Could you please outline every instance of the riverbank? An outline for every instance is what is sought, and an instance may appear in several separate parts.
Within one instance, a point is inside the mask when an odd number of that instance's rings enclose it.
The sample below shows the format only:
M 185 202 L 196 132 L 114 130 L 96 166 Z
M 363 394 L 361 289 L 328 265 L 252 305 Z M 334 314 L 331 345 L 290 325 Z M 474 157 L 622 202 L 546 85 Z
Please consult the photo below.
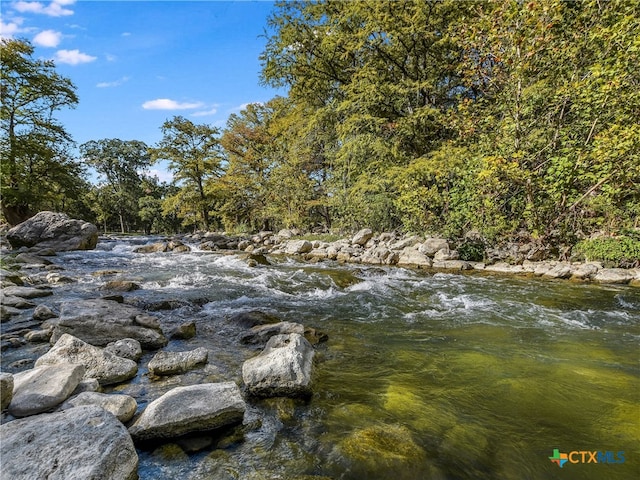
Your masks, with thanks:
M 495 274 L 539 277 L 549 279 L 566 279 L 571 281 L 626 285 L 640 287 L 640 268 L 607 268 L 602 262 L 561 260 L 550 259 L 551 250 L 532 243 L 510 244 L 500 248 L 487 248 L 481 252 L 474 252 L 484 257 L 483 261 L 462 260 L 461 250 L 465 246 L 454 244 L 446 239 L 434 237 L 402 236 L 392 233 L 375 234 L 369 229 L 363 229 L 351 237 L 332 241 L 312 240 L 296 237 L 291 230 L 283 230 L 277 233 L 265 232 L 243 237 L 214 233 L 192 234 L 179 237 L 182 243 L 193 245 L 202 250 L 213 251 L 219 250 L 238 251 L 252 255 L 292 255 L 313 263 L 329 260 L 350 264 L 410 267 L 429 271 L 470 272 L 483 272 Z M 173 245 L 168 239 L 148 248 L 148 251 L 171 251 L 183 249 L 185 244 Z

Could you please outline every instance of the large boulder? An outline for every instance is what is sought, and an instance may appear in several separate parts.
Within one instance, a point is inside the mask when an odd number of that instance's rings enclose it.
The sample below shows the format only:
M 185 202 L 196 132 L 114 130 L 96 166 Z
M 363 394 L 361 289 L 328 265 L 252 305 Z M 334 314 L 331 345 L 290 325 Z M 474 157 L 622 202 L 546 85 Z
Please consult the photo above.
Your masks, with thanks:
M 232 382 L 202 384 L 175 388 L 149 404 L 141 415 L 129 429 L 134 440 L 139 441 L 162 438 L 171 438 L 181 436 L 193 432 L 213 430 L 242 421 L 246 407 L 238 386 Z
M 64 333 L 68 333 L 93 345 L 104 346 L 112 342 L 126 338 L 136 339 L 144 349 L 157 349 L 167 344 L 167 340 L 161 330 L 156 318 L 152 317 L 135 307 L 110 300 L 95 299 L 64 302 L 61 306 L 59 319 L 49 321 L 54 328 L 52 342 L 57 341 Z
M 304 240 L 290 240 L 286 243 L 285 252 L 287 254 L 302 254 L 310 252 L 313 248 L 311 242 Z
M 356 233 L 352 238 L 351 241 L 352 244 L 364 246 L 373 236 L 373 233 L 371 229 L 365 228 Z
M 97 406 L 111 413 L 123 423 L 127 422 L 132 419 L 137 409 L 137 401 L 132 397 L 127 395 L 117 394 L 108 394 L 90 391 L 84 391 L 75 396 L 71 397 L 60 406 L 60 410 L 65 410 L 80 406 L 93 405 Z
M 405 247 L 400 254 L 397 263 L 400 266 L 405 266 L 427 268 L 431 267 L 432 263 L 429 257 L 417 250 L 412 247 Z
M 293 333 L 284 335 L 276 335 L 270 338 L 262 352 L 257 356 L 245 361 L 242 367 L 243 380 L 250 394 L 263 397 L 276 396 L 307 396 L 311 394 L 311 378 L 314 350 L 310 343 L 300 334 Z
M 148 365 L 150 373 L 158 376 L 180 374 L 206 363 L 208 358 L 208 350 L 202 346 L 194 350 L 182 352 L 173 352 L 161 351 L 155 354 Z
M 136 362 L 125 358 L 119 357 L 100 348 L 89 344 L 68 334 L 64 334 L 48 352 L 42 356 L 35 362 L 36 366 L 65 364 L 70 363 L 83 365 L 85 369 L 84 378 L 95 378 L 102 385 L 119 383 L 134 377 L 138 368 Z
M 14 378 L 13 397 L 9 406 L 9 412 L 16 417 L 21 417 L 33 415 L 52 409 L 67 399 L 75 389 L 81 380 L 85 371 L 84 366 L 66 363 L 61 365 L 49 366 L 42 366 L 15 374 Z
M 2 477 L 14 480 L 46 479 L 51 480 L 133 480 L 137 478 L 138 457 L 132 441 L 125 427 L 111 414 L 97 406 L 83 406 L 51 414 L 43 414 L 6 423 L 0 427 L 2 462 Z
M 7 239 L 14 248 L 27 247 L 49 248 L 55 251 L 84 250 L 94 249 L 98 240 L 98 230 L 95 225 L 81 220 L 71 219 L 67 214 L 47 211 L 43 211 L 9 230 L 7 234 Z

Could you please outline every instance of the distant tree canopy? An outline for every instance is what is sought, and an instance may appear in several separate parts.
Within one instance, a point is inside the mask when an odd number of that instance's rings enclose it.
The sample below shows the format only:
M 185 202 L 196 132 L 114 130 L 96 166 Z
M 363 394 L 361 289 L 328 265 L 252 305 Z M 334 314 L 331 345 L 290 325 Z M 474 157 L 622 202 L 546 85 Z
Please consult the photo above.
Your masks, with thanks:
M 165 121 L 162 140 L 146 152 L 143 144 L 127 162 L 132 184 L 111 180 L 91 189 L 90 202 L 97 217 L 134 211 L 132 225 L 158 229 L 217 228 L 239 231 L 286 228 L 352 230 L 366 226 L 374 229 L 434 233 L 456 238 L 473 229 L 490 241 L 523 232 L 553 242 L 572 242 L 597 230 L 616 233 L 640 227 L 640 4 L 624 0 L 547 1 L 361 0 L 279 1 L 268 21 L 267 43 L 261 58 L 263 84 L 287 89 L 287 95 L 251 105 L 230 116 L 224 129 L 195 124 L 182 116 Z M 52 64 L 31 59 L 32 48 L 26 43 L 3 43 L 2 115 L 3 169 L 3 209 L 18 211 L 45 203 L 71 189 L 75 164 L 63 152 L 70 139 L 50 115 L 57 109 L 77 103 L 71 83 L 55 74 Z M 170 186 L 131 173 L 138 172 L 137 159 L 167 162 L 175 178 Z M 48 182 L 40 195 L 31 187 L 43 178 Z M 105 165 L 95 160 L 93 165 L 106 176 Z M 114 211 L 113 196 L 124 196 Z
M 42 209 L 70 210 L 75 199 L 79 197 L 79 192 L 86 188 L 81 167 L 73 158 L 69 150 L 73 143 L 71 138 L 53 115 L 62 108 L 74 108 L 78 102 L 73 83 L 68 79 L 56 73 L 53 62 L 33 58 L 33 48 L 27 41 L 2 39 L 0 43 L 0 85 L 1 165 L 2 175 L 1 190 L 3 215 L 10 224 L 17 224 Z

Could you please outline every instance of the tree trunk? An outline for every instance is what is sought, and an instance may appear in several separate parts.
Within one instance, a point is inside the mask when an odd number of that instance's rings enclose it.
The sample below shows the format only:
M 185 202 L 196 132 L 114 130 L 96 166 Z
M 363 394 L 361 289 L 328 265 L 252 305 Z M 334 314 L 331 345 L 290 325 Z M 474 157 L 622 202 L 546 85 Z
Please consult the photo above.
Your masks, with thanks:
M 15 226 L 33 216 L 35 212 L 32 212 L 28 205 L 24 205 L 8 206 L 2 204 L 2 213 L 5 219 L 11 226 Z

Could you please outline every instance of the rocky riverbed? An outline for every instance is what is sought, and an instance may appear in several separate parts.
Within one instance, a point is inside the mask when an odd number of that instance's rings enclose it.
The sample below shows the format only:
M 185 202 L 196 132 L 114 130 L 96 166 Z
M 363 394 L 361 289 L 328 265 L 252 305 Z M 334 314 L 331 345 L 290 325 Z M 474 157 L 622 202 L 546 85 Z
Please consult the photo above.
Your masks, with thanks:
M 460 260 L 454 246 L 443 239 L 376 235 L 365 229 L 350 239 L 326 242 L 288 238 L 291 232 L 263 233 L 245 238 L 214 234 L 189 235 L 178 238 L 102 239 L 96 251 L 58 253 L 32 246 L 3 253 L 2 288 L 2 468 L 13 478 L 103 478 L 106 471 L 109 478 L 284 478 L 383 478 L 397 469 L 396 478 L 413 478 L 417 475 L 470 474 L 486 452 L 473 452 L 471 461 L 454 459 L 450 453 L 470 443 L 485 444 L 492 436 L 489 426 L 462 428 L 465 412 L 449 408 L 435 415 L 432 406 L 445 398 L 426 394 L 400 376 L 381 383 L 380 377 L 390 374 L 384 339 L 365 349 L 374 359 L 348 364 L 362 337 L 372 341 L 370 326 L 381 320 L 390 339 L 403 337 L 384 317 L 415 326 L 452 310 L 458 317 L 451 326 L 473 311 L 485 311 L 484 319 L 507 314 L 510 304 L 481 298 L 464 290 L 453 293 L 467 275 L 502 285 L 502 274 L 578 281 L 580 285 L 599 284 L 620 290 L 617 318 L 638 319 L 635 293 L 640 277 L 639 269 L 608 269 L 597 263 L 527 260 L 524 247 L 513 265 L 498 256 L 492 264 Z M 418 364 L 432 382 L 451 369 L 499 368 L 487 353 L 453 352 L 444 371 L 421 359 L 406 346 L 392 354 L 397 370 Z M 567 328 L 606 328 L 594 313 L 591 320 L 550 310 L 544 317 L 560 315 Z M 436 351 L 455 337 L 465 342 L 466 328 L 460 333 L 429 333 L 426 342 Z M 607 376 L 600 366 L 582 370 L 598 382 Z M 632 418 L 632 400 L 626 399 L 616 414 Z M 335 384 L 330 373 L 339 358 L 340 382 Z M 384 302 L 369 311 L 378 287 Z M 398 300 L 385 296 L 405 283 Z M 304 276 L 315 278 L 314 285 L 300 286 Z M 412 333 L 412 344 L 425 335 L 419 330 Z M 425 412 L 433 412 L 431 425 L 423 417 Z M 520 336 L 533 327 L 517 327 Z M 606 355 L 610 363 L 622 357 Z M 369 394 L 381 401 L 364 401 Z M 352 317 L 348 326 L 339 319 Z

